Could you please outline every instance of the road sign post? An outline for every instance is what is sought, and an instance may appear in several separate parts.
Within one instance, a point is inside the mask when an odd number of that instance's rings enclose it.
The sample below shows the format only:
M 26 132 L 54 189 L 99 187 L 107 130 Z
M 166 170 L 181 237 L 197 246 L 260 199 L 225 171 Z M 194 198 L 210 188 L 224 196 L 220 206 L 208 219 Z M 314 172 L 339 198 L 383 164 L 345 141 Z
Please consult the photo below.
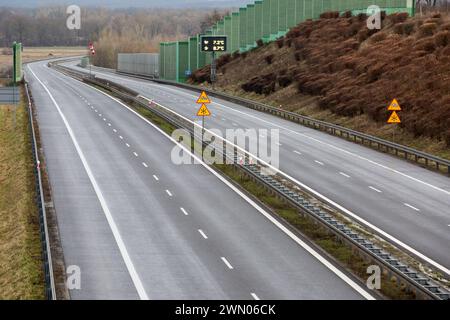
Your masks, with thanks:
M 215 90 L 216 72 L 216 62 L 215 53 L 213 50 L 212 54 L 211 71 L 211 79 L 212 89 Z
M 204 159 L 204 150 L 203 145 L 205 129 L 205 117 L 210 116 L 211 116 L 211 113 L 207 107 L 208 106 L 206 105 L 211 103 L 211 101 L 204 90 L 198 99 L 196 103 L 201 105 L 200 109 L 198 110 L 197 115 L 202 117 L 202 137 L 201 142 L 202 154 L 202 162 Z
M 14 130 L 16 127 L 16 104 L 20 101 L 16 101 L 15 96 L 16 98 L 16 92 L 17 82 L 20 82 L 22 79 L 22 45 L 23 44 L 14 42 L 12 47 L 13 51 L 13 85 L 13 124 Z
M 395 99 L 393 99 L 393 100 L 389 106 L 388 107 L 388 111 L 392 111 L 392 113 L 389 118 L 387 122 L 388 124 L 397 124 L 401 123 L 400 117 L 398 116 L 397 111 L 401 111 L 402 110 L 397 100 Z M 396 126 L 394 125 L 392 131 L 392 142 L 395 142 L 395 134 Z
M 96 52 L 95 51 L 94 44 L 91 42 L 90 41 L 88 47 L 90 51 L 89 67 L 90 65 L 90 78 L 92 78 L 92 68 L 93 56 L 94 56 Z
M 217 71 L 216 52 L 227 52 L 227 36 L 201 36 L 201 52 L 212 52 L 211 73 L 211 82 L 213 89 L 215 89 L 216 75 Z

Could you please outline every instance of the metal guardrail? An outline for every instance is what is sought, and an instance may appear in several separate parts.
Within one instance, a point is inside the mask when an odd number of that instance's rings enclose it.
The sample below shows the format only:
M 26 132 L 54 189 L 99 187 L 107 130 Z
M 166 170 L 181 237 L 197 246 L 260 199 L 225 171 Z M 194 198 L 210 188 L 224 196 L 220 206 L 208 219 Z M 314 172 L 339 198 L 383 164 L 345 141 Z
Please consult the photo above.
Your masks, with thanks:
M 381 269 L 396 278 L 399 283 L 404 283 L 406 288 L 414 292 L 418 298 L 441 300 L 450 300 L 450 293 L 431 279 L 410 267 L 402 263 L 390 253 L 376 245 L 365 237 L 350 228 L 300 194 L 273 177 L 262 173 L 265 165 L 243 149 L 235 150 L 235 145 L 218 136 L 225 144 L 232 144 L 233 155 L 222 151 L 222 156 L 232 160 L 233 165 L 244 172 L 250 177 L 263 185 L 267 189 L 276 194 L 281 198 L 312 218 L 333 234 L 359 252 L 363 257 L 379 264 Z M 110 90 L 123 100 L 135 103 L 157 115 L 165 120 L 175 127 L 185 129 L 196 139 L 201 139 L 194 130 L 195 123 L 166 107 L 155 102 L 151 102 L 151 106 L 140 98 L 123 92 L 113 87 L 109 81 L 110 86 L 106 85 L 103 78 L 101 82 L 96 78 L 89 78 L 84 74 L 65 67 L 57 66 L 59 70 L 82 81 Z M 243 152 L 244 158 L 238 156 Z
M 332 135 L 347 139 L 348 140 L 398 156 L 401 156 L 407 160 L 413 161 L 419 164 L 423 163 L 427 168 L 434 168 L 439 171 L 443 168 L 450 176 L 450 161 L 418 150 L 363 133 L 337 125 L 305 116 L 261 103 L 227 94 L 202 87 L 160 79 L 155 79 L 148 77 L 121 72 L 116 73 L 122 74 L 153 81 L 158 83 L 170 85 L 198 92 L 206 91 L 208 95 L 213 96 L 231 102 L 256 110 L 265 112 L 314 129 L 326 132 Z
M 25 89 L 28 102 L 29 124 L 32 135 L 31 140 L 34 165 L 34 172 L 37 196 L 36 199 L 39 211 L 40 236 L 41 240 L 44 265 L 44 274 L 46 286 L 46 296 L 47 300 L 56 300 L 56 294 L 54 278 L 51 252 L 45 205 L 41 174 L 39 155 L 37 148 L 38 147 L 36 139 L 32 106 L 32 100 L 28 88 L 28 84 L 25 79 Z

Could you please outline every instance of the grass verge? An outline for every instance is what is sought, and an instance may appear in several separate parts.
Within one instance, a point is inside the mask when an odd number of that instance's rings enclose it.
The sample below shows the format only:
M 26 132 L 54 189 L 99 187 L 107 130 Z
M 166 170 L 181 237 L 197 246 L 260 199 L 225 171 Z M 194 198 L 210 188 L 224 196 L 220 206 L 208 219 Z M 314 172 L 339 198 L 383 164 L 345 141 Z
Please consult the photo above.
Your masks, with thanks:
M 41 241 L 40 243 L 38 209 L 35 202 L 36 194 L 33 171 L 34 167 L 31 150 L 30 131 L 28 123 L 28 116 L 24 97 L 21 103 L 16 109 L 16 123 L 14 129 L 14 106 L 0 106 L 0 238 L 0 299 L 45 299 L 45 287 L 42 262 Z

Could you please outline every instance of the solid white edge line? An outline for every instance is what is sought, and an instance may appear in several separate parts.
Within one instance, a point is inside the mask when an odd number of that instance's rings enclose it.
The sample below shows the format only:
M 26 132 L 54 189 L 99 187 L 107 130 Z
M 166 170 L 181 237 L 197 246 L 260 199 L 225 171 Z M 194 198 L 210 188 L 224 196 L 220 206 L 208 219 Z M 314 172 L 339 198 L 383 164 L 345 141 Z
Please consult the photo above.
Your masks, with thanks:
M 225 257 L 221 257 L 221 259 L 230 270 L 233 270 L 234 268 L 228 261 Z
M 96 88 L 80 82 L 81 84 L 91 88 L 106 96 L 121 105 L 154 128 L 164 136 L 193 157 L 196 161 L 213 174 L 220 180 L 239 195 L 263 215 L 309 253 L 351 287 L 360 294 L 360 295 L 369 300 L 375 300 L 375 298 L 356 283 L 322 256 L 283 225 L 242 192 L 236 187 L 214 170 L 206 164 L 198 157 L 189 150 L 147 119 L 117 99 L 102 91 Z
M 114 237 L 115 240 L 129 273 L 134 285 L 141 300 L 150 300 L 145 290 L 138 274 L 131 259 L 115 222 L 110 211 L 102 192 L 93 174 L 73 132 L 71 127 L 53 96 L 49 90 L 31 69 L 30 65 L 27 66 L 29 70 L 46 91 L 52 101 L 65 125 L 68 132 L 79 156 L 96 194 Z

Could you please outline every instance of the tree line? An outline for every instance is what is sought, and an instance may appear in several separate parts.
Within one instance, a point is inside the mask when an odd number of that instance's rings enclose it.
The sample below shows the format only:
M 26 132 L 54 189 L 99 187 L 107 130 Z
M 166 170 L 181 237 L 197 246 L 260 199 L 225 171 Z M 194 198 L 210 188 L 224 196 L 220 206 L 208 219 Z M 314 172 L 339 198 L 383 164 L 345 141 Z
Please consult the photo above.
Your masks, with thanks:
M 81 30 L 69 30 L 66 26 L 67 15 L 65 6 L 28 9 L 14 8 L 0 8 L 0 47 L 10 47 L 13 41 L 21 42 L 26 46 L 87 46 L 88 41 L 99 41 L 102 36 L 109 35 L 118 38 L 130 38 L 146 42 L 147 46 L 151 42 L 185 37 L 199 33 L 223 16 L 223 12 L 209 9 L 191 9 L 117 9 L 95 8 L 81 8 Z

